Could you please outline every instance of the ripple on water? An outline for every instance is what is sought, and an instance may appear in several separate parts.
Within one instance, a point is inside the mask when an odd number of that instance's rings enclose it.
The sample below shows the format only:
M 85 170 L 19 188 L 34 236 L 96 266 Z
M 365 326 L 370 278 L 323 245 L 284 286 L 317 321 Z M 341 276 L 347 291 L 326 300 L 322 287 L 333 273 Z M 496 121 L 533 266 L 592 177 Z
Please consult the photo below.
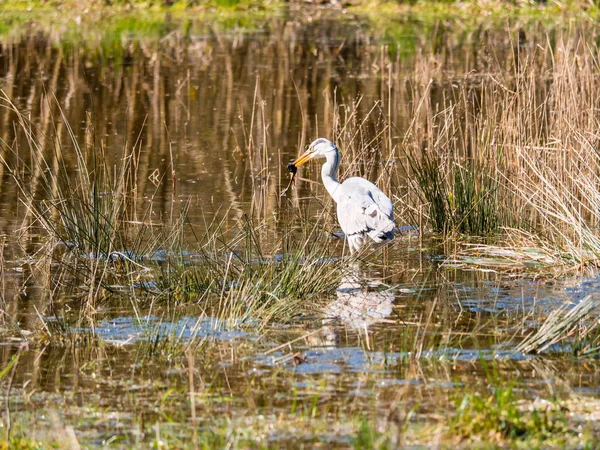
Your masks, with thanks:
M 132 344 L 142 341 L 159 338 L 165 339 L 175 337 L 181 340 L 185 341 L 197 338 L 212 338 L 221 341 L 231 341 L 240 339 L 249 340 L 256 340 L 257 336 L 249 332 L 235 328 L 243 322 L 236 323 L 208 317 L 200 318 L 185 317 L 175 322 L 166 322 L 155 316 L 148 316 L 139 320 L 133 317 L 118 317 L 102 321 L 95 327 L 94 332 L 107 343 L 118 345 Z M 92 331 L 85 328 L 78 328 L 73 331 Z M 249 321 L 243 321 L 245 325 Z
M 333 347 L 317 349 L 310 348 L 302 353 L 303 359 L 300 364 L 293 364 L 283 365 L 296 373 L 305 374 L 358 373 L 374 373 L 381 374 L 392 373 L 399 362 L 407 360 L 415 356 L 410 352 L 391 352 L 369 351 L 359 347 Z M 532 359 L 534 356 L 512 350 L 481 350 L 448 348 L 432 351 L 423 351 L 418 358 L 422 360 L 446 361 L 477 362 L 483 360 L 509 360 L 518 361 Z M 255 356 L 254 361 L 257 366 L 280 366 L 282 361 L 287 360 L 282 352 L 275 352 L 271 354 L 259 354 Z

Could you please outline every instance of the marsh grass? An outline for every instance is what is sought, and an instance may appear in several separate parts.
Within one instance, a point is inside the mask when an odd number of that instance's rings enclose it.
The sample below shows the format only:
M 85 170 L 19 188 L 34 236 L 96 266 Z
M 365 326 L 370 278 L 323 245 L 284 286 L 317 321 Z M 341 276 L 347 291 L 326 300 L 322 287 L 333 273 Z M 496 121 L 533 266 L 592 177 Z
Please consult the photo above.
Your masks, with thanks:
M 565 302 L 562 306 L 553 311 L 546 317 L 538 328 L 528 336 L 517 346 L 517 350 L 524 352 L 538 353 L 539 354 L 554 349 L 557 344 L 562 343 L 564 348 L 570 348 L 573 354 L 583 356 L 590 356 L 596 353 L 600 343 L 598 339 L 598 322 L 595 316 L 598 310 L 598 301 L 594 295 L 589 295 L 574 304 L 570 301 Z
M 359 175 L 372 180 L 394 199 L 398 224 L 422 225 L 449 236 L 483 236 L 504 241 L 517 248 L 534 236 L 537 245 L 566 265 L 595 265 L 599 258 L 597 182 L 598 165 L 597 144 L 597 58 L 592 41 L 595 31 L 585 28 L 589 38 L 570 31 L 556 31 L 556 39 L 546 41 L 528 30 L 535 45 L 520 45 L 518 30 L 511 27 L 496 36 L 504 40 L 498 55 L 482 59 L 481 66 L 467 73 L 453 71 L 463 61 L 443 59 L 440 48 L 444 48 L 437 37 L 406 54 L 399 52 L 398 43 L 378 49 L 357 41 L 368 53 L 370 63 L 358 69 L 364 77 L 377 78 L 368 91 L 344 92 L 318 85 L 324 99 L 319 99 L 319 128 L 306 113 L 308 99 L 306 86 L 296 86 L 301 118 L 289 114 L 283 101 L 287 79 L 276 79 L 278 99 L 273 103 L 266 93 L 272 80 L 256 77 L 253 92 L 244 97 L 241 128 L 232 113 L 236 109 L 226 95 L 219 96 L 214 106 L 225 109 L 227 127 L 217 131 L 218 150 L 234 154 L 224 189 L 234 194 L 237 220 L 247 211 L 257 223 L 267 222 L 275 215 L 289 213 L 281 199 L 273 199 L 282 177 L 282 150 L 277 143 L 291 140 L 275 130 L 287 129 L 279 120 L 299 121 L 298 144 L 305 144 L 320 134 L 332 138 L 343 152 L 342 177 Z M 102 148 L 95 143 L 96 169 L 91 164 L 88 179 L 72 186 L 94 183 L 108 185 L 104 192 L 125 192 L 122 208 L 109 212 L 91 190 L 78 196 L 78 201 L 100 214 L 86 225 L 89 251 L 118 246 L 126 234 L 110 228 L 112 214 L 119 216 L 130 208 L 131 179 L 148 175 L 136 173 L 138 145 L 120 152 L 124 173 L 110 169 L 103 174 Z M 208 68 L 216 59 L 200 48 L 197 55 L 182 44 L 185 31 L 156 26 L 158 35 L 169 33 L 165 42 L 180 61 L 199 57 Z M 232 182 L 243 172 L 254 193 L 250 210 L 240 207 L 241 196 Z M 317 207 L 316 196 L 329 206 L 321 187 L 311 188 L 313 209 Z M 454 46 L 471 45 L 478 55 L 477 39 L 462 37 Z M 224 58 L 231 64 L 236 58 L 217 35 Z M 218 92 L 229 92 L 236 76 L 232 70 Z M 303 80 L 325 77 L 319 70 L 302 73 Z M 292 193 L 294 207 L 308 190 L 303 187 Z M 102 51 L 124 51 L 119 38 Z M 189 101 L 180 85 L 174 93 L 184 106 Z M 127 33 L 139 25 L 124 23 L 114 34 Z M 335 215 L 330 207 L 327 222 L 335 231 Z M 182 286 L 207 284 L 201 280 L 183 281 Z M 147 76 L 155 76 L 157 85 L 164 81 L 159 70 Z M 319 183 L 317 170 L 310 170 L 312 181 Z M 65 222 L 75 223 L 75 219 L 64 213 Z M 40 166 L 55 164 L 49 156 Z M 144 47 L 159 60 L 165 57 Z M 232 141 L 224 137 L 234 128 Z M 145 235 L 131 226 L 131 234 Z M 147 233 L 158 233 L 158 239 L 164 239 L 156 228 Z M 64 242 L 75 240 L 65 232 Z M 128 81 L 123 74 L 116 84 Z
M 67 418 L 60 411 L 57 423 L 39 420 L 40 415 L 48 416 L 61 394 L 68 399 L 71 391 L 50 394 L 51 401 L 46 403 L 37 396 L 31 399 L 32 417 L 14 410 L 14 439 L 40 440 L 51 443 L 60 430 L 73 426 L 82 446 L 88 445 L 98 436 L 98 427 L 108 423 L 102 434 L 132 448 L 142 448 L 153 443 L 178 448 L 227 445 L 231 448 L 260 448 L 268 439 L 270 448 L 288 448 L 294 444 L 319 445 L 325 441 L 332 445 L 359 448 L 396 448 L 403 445 L 433 446 L 437 443 L 451 441 L 469 448 L 485 441 L 497 446 L 544 446 L 550 442 L 566 446 L 590 444 L 596 400 L 582 410 L 583 420 L 571 417 L 560 401 L 531 401 L 523 396 L 521 381 L 507 382 L 506 376 L 524 368 L 521 363 L 507 364 L 502 360 L 466 361 L 425 357 L 406 360 L 407 368 L 391 373 L 387 364 L 367 363 L 360 379 L 361 396 L 338 395 L 346 383 L 356 383 L 354 373 L 335 374 L 334 381 L 324 380 L 321 374 L 301 373 L 302 364 L 274 362 L 265 377 L 265 364 L 253 360 L 258 350 L 252 342 L 221 342 L 211 339 L 197 340 L 189 346 L 174 337 L 172 344 L 180 349 L 172 351 L 159 340 L 136 344 L 134 348 L 115 349 L 106 344 L 99 352 L 98 358 L 80 366 L 80 383 L 92 382 L 100 392 L 117 392 L 120 400 L 118 414 L 94 394 L 80 407 L 70 404 Z M 267 348 L 306 351 L 306 341 L 302 340 Z M 190 425 L 190 395 L 194 395 L 197 424 Z M 473 373 L 482 363 L 486 369 L 486 379 L 479 383 Z M 82 361 L 90 360 L 80 346 L 72 357 Z M 70 352 L 60 352 L 60 361 L 68 368 Z M 388 385 L 389 379 L 402 381 L 401 387 Z M 336 350 L 327 347 L 316 349 L 317 354 Z M 544 379 L 560 378 L 560 374 L 549 373 Z M 118 427 L 110 427 L 116 417 L 119 421 Z M 290 336 L 284 331 L 279 339 Z
M 559 265 L 597 266 L 600 252 L 598 175 L 600 164 L 598 156 L 597 79 L 598 56 L 594 47 L 566 32 L 555 42 L 524 49 L 505 55 L 509 61 L 490 60 L 488 72 L 453 75 L 440 71 L 442 64 L 434 49 L 415 55 L 414 72 L 404 75 L 401 62 L 392 60 L 393 52 L 382 52 L 376 63 L 388 70 L 378 72 L 383 82 L 378 101 L 369 104 L 363 97 L 338 99 L 335 94 L 328 98 L 334 139 L 342 151 L 342 176 L 359 175 L 374 181 L 394 198 L 398 218 L 411 224 L 429 225 L 437 234 L 492 237 L 514 249 L 536 247 Z M 411 84 L 402 84 L 405 75 Z
M 597 302 L 593 296 L 589 295 L 581 301 L 574 305 L 569 302 L 551 313 L 537 331 L 523 341 L 518 347 L 520 351 L 541 353 L 557 343 L 569 337 L 582 320 L 586 319 L 592 311 L 596 308 Z
M 95 143 L 93 129 L 87 132 L 84 146 L 80 145 L 60 108 L 59 127 L 68 138 L 68 144 L 60 140 L 62 135 L 41 138 L 31 122 L 4 96 L 2 105 L 12 111 L 29 147 L 30 160 L 26 162 L 16 149 L 3 142 L 4 157 L 1 163 L 17 184 L 26 208 L 24 226 L 20 232 L 25 236 L 41 236 L 40 244 L 34 255 L 39 270 L 50 280 L 55 294 L 65 287 L 79 289 L 79 315 L 73 329 L 73 314 L 65 315 L 63 303 L 51 301 L 48 309 L 55 319 L 45 322 L 43 329 L 47 337 L 64 341 L 88 341 L 93 338 L 95 320 L 93 316 L 101 301 L 106 303 L 124 295 L 131 299 L 130 305 L 143 326 L 142 309 L 152 310 L 155 304 L 172 305 L 188 304 L 201 306 L 204 317 L 210 315 L 228 326 L 239 326 L 247 322 L 257 326 L 298 316 L 332 293 L 339 282 L 342 263 L 335 255 L 336 249 L 322 230 L 324 214 L 316 221 L 303 221 L 300 228 L 279 234 L 274 240 L 268 224 L 257 209 L 258 225 L 250 216 L 244 216 L 233 225 L 225 219 L 206 224 L 203 234 L 198 235 L 187 218 L 189 203 L 183 205 L 171 223 L 152 224 L 149 219 L 152 215 L 153 197 L 140 213 L 137 209 L 137 143 L 113 163 Z M 266 193 L 262 187 L 256 187 L 257 202 L 265 202 Z M 74 154 L 75 167 L 67 166 L 65 152 Z M 166 338 L 160 345 L 175 348 L 177 339 Z M 79 331 L 83 322 L 89 325 L 83 332 Z M 159 336 L 153 342 L 158 346 Z
M 305 313 L 319 310 L 350 267 L 339 257 L 341 245 L 328 237 L 337 225 L 319 186 L 304 198 L 294 190 L 293 208 L 305 198 L 319 209 L 318 214 L 294 212 L 291 226 L 271 217 L 286 213 L 287 202 L 272 200 L 278 165 L 270 160 L 276 152 L 271 131 L 285 126 L 269 128 L 269 90 L 264 102 L 256 87 L 250 123 L 238 152 L 242 155 L 235 164 L 251 166 L 252 197 L 249 215 L 202 224 L 190 223 L 187 204 L 158 225 L 149 220 L 152 199 L 142 199 L 137 181 L 147 176 L 137 172 L 139 145 L 129 146 L 114 160 L 96 145 L 92 128 L 84 141 L 76 139 L 63 114 L 58 114 L 57 135 L 46 138 L 6 99 L 29 148 L 25 151 L 3 142 L 5 168 L 14 177 L 28 211 L 21 237 L 31 245 L 22 247 L 51 281 L 52 298 L 61 299 L 65 285 L 73 285 L 88 325 L 68 301 L 53 301 L 39 314 L 58 318 L 43 325 L 55 339 L 33 356 L 30 366 L 41 374 L 57 373 L 54 388 L 62 390 L 58 368 L 65 362 L 44 364 L 44 352 L 75 353 L 83 348 L 99 352 L 95 355 L 77 355 L 73 370 L 83 386 L 118 396 L 118 413 L 131 409 L 131 428 L 110 436 L 143 448 L 149 443 L 190 448 L 194 431 L 198 446 L 260 447 L 265 439 L 284 448 L 301 441 L 323 446 L 322 436 L 356 448 L 400 446 L 398 435 L 412 436 L 418 445 L 435 446 L 437 435 L 475 445 L 488 438 L 505 447 L 552 435 L 573 437 L 567 417 L 553 404 L 546 410 L 521 399 L 519 386 L 503 386 L 504 377 L 490 377 L 479 393 L 452 379 L 474 371 L 477 361 L 462 361 L 460 351 L 506 343 L 506 330 L 521 330 L 529 316 L 522 311 L 510 316 L 494 304 L 490 311 L 460 306 L 459 294 L 450 301 L 446 282 L 471 286 L 460 276 L 440 283 L 440 292 L 406 305 L 396 297 L 399 309 L 374 330 L 353 330 L 337 325 L 306 331 Z M 401 62 L 382 49 L 375 65 L 389 69 L 381 72 L 381 100 L 369 105 L 365 99 L 349 97 L 342 106 L 325 94 L 330 110 L 328 128 L 344 153 L 343 176 L 360 175 L 376 182 L 394 198 L 400 221 L 421 219 L 446 236 L 444 244 L 468 235 L 510 234 L 509 249 L 486 247 L 489 254 L 515 260 L 523 256 L 516 247 L 530 235 L 545 249 L 534 257 L 583 264 L 595 264 L 596 200 L 595 114 L 594 91 L 596 57 L 580 49 L 561 47 L 561 58 L 545 53 L 530 53 L 488 75 L 441 75 L 436 54 L 420 55 L 408 83 L 398 69 Z M 406 353 L 394 363 L 364 364 L 365 373 L 302 374 L 302 365 L 313 356 L 306 349 L 331 350 L 330 328 L 368 356 L 375 350 Z M 255 360 L 258 350 L 252 343 L 228 344 L 166 328 L 189 316 L 213 320 L 215 330 L 239 329 L 257 332 L 284 330 L 265 354 L 283 353 L 268 366 Z M 128 342 L 104 344 L 93 334 L 100 316 L 94 309 L 123 307 L 127 314 L 135 316 L 143 334 L 133 350 L 120 348 Z M 376 266 L 382 276 L 418 278 L 424 271 L 403 261 L 382 261 Z M 98 407 L 98 411 L 81 411 L 81 429 L 112 423 L 115 415 Z M 552 326 L 539 345 L 574 334 L 571 319 L 566 326 Z M 410 110 L 410 127 L 402 130 L 392 115 L 403 108 Z M 451 271 L 436 267 L 430 271 L 436 283 Z M 555 76 L 550 84 L 533 82 L 539 73 Z M 418 411 L 418 415 L 399 417 L 395 410 Z M 465 375 L 460 383 L 475 383 L 477 375 Z M 474 280 L 476 287 L 490 280 L 482 275 Z M 454 408 L 446 417 L 438 413 L 449 405 Z M 590 357 L 596 345 L 581 347 Z M 96 403 L 83 392 L 82 404 Z M 523 52 L 538 52 L 539 46 L 522 48 Z M 411 100 L 392 98 L 399 91 Z M 504 277 L 494 291 L 505 290 Z M 526 361 L 508 367 L 521 370 Z M 451 85 L 441 96 L 439 87 Z M 393 245 L 410 246 L 400 239 Z M 23 429 L 36 420 L 28 418 Z
M 199 298 L 217 318 L 234 317 L 239 323 L 259 319 L 263 325 L 273 320 L 286 320 L 301 313 L 333 292 L 337 286 L 344 268 L 342 262 L 336 258 L 328 246 L 327 237 L 316 228 L 303 240 L 293 233 L 285 234 L 280 241 L 266 245 L 257 239 L 260 229 L 245 219 L 240 225 L 237 233 L 227 239 L 221 230 L 211 234 L 210 242 L 200 247 L 198 251 L 172 258 L 161 269 L 160 275 L 156 279 L 156 287 L 174 297 L 185 296 L 191 301 L 200 294 Z
M 497 364 L 493 359 L 490 363 L 481 360 L 487 382 L 482 392 L 469 388 L 455 394 L 455 412 L 449 424 L 449 433 L 456 434 L 466 440 L 474 441 L 483 438 L 498 445 L 510 441 L 514 445 L 520 442 L 549 442 L 553 437 L 561 441 L 567 441 L 576 434 L 560 403 L 551 392 L 551 397 L 543 402 L 524 399 L 514 381 L 501 380 Z
M 544 408 L 532 408 L 528 411 L 523 411 L 523 401 L 517 394 L 512 386 L 497 386 L 492 388 L 490 394 L 467 393 L 456 404 L 456 415 L 452 422 L 453 432 L 467 439 L 476 439 L 482 436 L 498 443 L 507 440 L 513 441 L 526 439 L 543 441 L 552 436 L 562 436 L 574 432 L 568 429 L 565 414 L 558 405 L 548 405 Z
M 370 422 L 364 417 L 352 440 L 352 444 L 355 449 L 391 449 L 395 447 L 394 443 L 390 436 L 382 433 L 377 429 L 377 424 Z
M 53 135 L 46 135 L 18 110 L 5 93 L 1 99 L 2 106 L 14 114 L 19 132 L 23 134 L 29 150 L 28 162 L 19 156 L 19 148 L 13 148 L 6 142 L 2 142 L 3 151 L 2 164 L 15 181 L 26 209 L 21 234 L 26 239 L 44 236 L 34 253 L 27 256 L 34 259 L 39 270 L 46 273 L 43 277 L 51 280 L 51 289 L 56 290 L 64 287 L 79 286 L 85 312 L 94 312 L 101 298 L 116 291 L 113 287 L 128 284 L 150 269 L 136 261 L 151 250 L 147 243 L 155 243 L 158 234 L 148 238 L 145 232 L 151 229 L 143 221 L 132 221 L 137 217 L 132 211 L 135 171 L 135 144 L 131 151 L 126 150 L 113 164 L 109 162 L 101 145 L 97 145 L 93 129 L 87 129 L 84 142 L 81 146 L 61 109 L 57 106 L 59 117 Z M 48 99 L 47 109 L 52 110 L 55 100 Z M 152 202 L 141 216 L 149 214 Z M 74 167 L 66 162 L 74 161 Z M 157 233 L 165 239 L 169 236 Z M 57 330 L 65 329 L 62 325 Z
M 103 151 L 92 143 L 82 149 L 64 115 L 60 123 L 64 126 L 76 159 L 76 167 L 68 168 L 65 164 L 64 149 L 59 136 L 55 138 L 54 145 L 45 146 L 48 138 L 40 139 L 34 125 L 14 106 L 9 98 L 4 94 L 2 107 L 9 108 L 16 115 L 18 124 L 29 146 L 31 166 L 24 166 L 25 162 L 19 158 L 16 151 L 11 153 L 17 160 L 13 163 L 3 159 L 2 163 L 14 179 L 22 193 L 27 210 L 27 215 L 32 217 L 30 224 L 34 231 L 39 227 L 51 238 L 50 246 L 64 245 L 73 253 L 95 259 L 101 257 L 108 258 L 113 250 L 124 247 L 127 201 L 127 191 L 131 165 L 131 154 L 124 154 L 120 163 L 112 167 L 105 161 Z M 3 142 L 6 154 L 12 150 L 7 143 Z M 24 179 L 22 172 L 31 175 L 31 179 Z M 89 136 L 91 141 L 96 140 L 91 132 Z M 25 228 L 24 233 L 31 231 Z
M 597 107 L 597 55 L 594 49 L 566 36 L 553 47 L 549 45 L 514 53 L 507 69 L 492 63 L 494 75 L 459 75 L 441 97 L 433 95 L 446 81 L 438 71 L 435 58 L 417 63 L 414 75 L 413 102 L 407 109 L 413 118 L 399 145 L 388 148 L 406 162 L 409 184 L 416 196 L 399 193 L 397 197 L 413 211 L 424 205 L 428 222 L 436 232 L 445 233 L 452 231 L 479 236 L 510 236 L 517 247 L 530 236 L 535 236 L 539 246 L 567 264 L 595 265 L 598 261 L 600 243 L 597 225 L 600 221 L 598 197 L 598 118 L 594 112 Z M 544 74 L 544 83 L 538 82 L 540 73 Z
M 486 236 L 497 233 L 499 225 L 498 209 L 499 205 L 497 196 L 498 190 L 498 184 L 487 167 L 479 167 L 467 161 L 468 166 L 463 166 L 457 161 L 451 161 L 451 169 L 444 169 L 443 164 L 435 155 L 431 155 L 424 151 L 420 157 L 412 154 L 407 155 L 408 164 L 416 179 L 423 199 L 423 203 L 427 206 L 432 227 L 435 232 L 444 234 L 452 232 L 475 236 Z

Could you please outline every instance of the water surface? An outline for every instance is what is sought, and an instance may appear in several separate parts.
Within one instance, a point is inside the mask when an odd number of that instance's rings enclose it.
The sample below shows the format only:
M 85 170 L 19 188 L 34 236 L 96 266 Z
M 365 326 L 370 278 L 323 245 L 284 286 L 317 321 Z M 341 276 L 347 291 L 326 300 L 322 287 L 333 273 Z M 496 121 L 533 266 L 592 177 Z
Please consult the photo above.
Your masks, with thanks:
M 190 428 L 190 371 L 195 381 L 197 420 L 201 430 L 220 425 L 219 420 L 276 422 L 279 416 L 304 411 L 305 416 L 340 417 L 345 413 L 387 418 L 393 410 L 414 411 L 413 422 L 429 422 L 454 410 L 453 395 L 464 386 L 487 386 L 492 371 L 498 384 L 512 383 L 527 399 L 562 390 L 597 398 L 599 378 L 595 359 L 582 364 L 570 357 L 568 346 L 559 346 L 552 358 L 541 359 L 515 351 L 516 344 L 539 326 L 539 319 L 570 299 L 574 302 L 599 289 L 597 281 L 537 280 L 533 270 L 479 267 L 456 261 L 448 242 L 438 242 L 424 229 L 424 246 L 418 232 L 404 232 L 384 256 L 377 254 L 343 276 L 337 290 L 326 294 L 292 320 L 263 324 L 259 318 L 222 318 L 206 308 L 199 293 L 184 306 L 141 303 L 134 296 L 98 305 L 94 327 L 76 320 L 79 312 L 67 293 L 55 298 L 56 286 L 37 276 L 33 267 L 39 236 L 13 237 L 30 220 L 22 196 L 9 173 L 3 169 L 0 180 L 0 231 L 6 238 L 7 269 L 2 278 L 2 310 L 22 331 L 4 333 L 0 343 L 1 367 L 20 355 L 11 377 L 10 407 L 18 423 L 31 414 L 37 435 L 59 426 L 72 426 L 83 445 L 143 446 L 160 434 L 154 424 L 172 439 L 186 441 Z M 132 220 L 157 225 L 174 222 L 186 204 L 190 226 L 200 235 L 216 216 L 230 226 L 245 216 L 268 224 L 262 232 L 270 242 L 299 226 L 298 216 L 310 221 L 331 206 L 320 184 L 299 183 L 287 198 L 278 195 L 287 183 L 285 165 L 318 136 L 337 137 L 348 146 L 342 149 L 345 175 L 356 174 L 380 181 L 396 203 L 398 225 L 416 225 L 418 217 L 401 199 L 411 195 L 403 165 L 403 137 L 415 119 L 412 112 L 421 101 L 436 109 L 453 101 L 459 83 L 472 83 L 472 108 L 477 108 L 481 94 L 518 67 L 518 52 L 533 56 L 537 45 L 554 45 L 563 32 L 541 26 L 467 29 L 440 22 L 434 26 L 404 21 L 383 30 L 358 17 L 326 16 L 303 22 L 288 15 L 252 23 L 168 22 L 141 33 L 83 26 L 76 34 L 41 28 L 29 33 L 3 36 L 0 42 L 0 86 L 16 107 L 32 119 L 34 133 L 47 160 L 76 170 L 67 123 L 89 162 L 100 155 L 118 168 L 125 152 L 134 150 L 135 168 Z M 15 112 L 0 108 L 0 130 L 5 160 L 16 162 L 38 198 L 50 197 L 32 160 L 35 152 L 14 125 Z M 265 428 L 264 442 L 280 445 L 304 443 L 332 448 L 353 445 L 353 435 L 342 427 L 309 431 Z M 40 315 L 50 323 L 63 323 L 81 341 L 64 344 L 28 336 L 40 327 Z M 568 36 L 591 44 L 599 32 L 595 26 L 581 24 L 570 29 Z M 126 255 L 138 261 L 169 259 L 166 249 L 150 255 Z M 332 213 L 322 233 L 340 231 Z M 318 181 L 319 167 L 308 167 L 302 176 Z M 540 93 L 548 81 L 540 70 Z M 339 240 L 331 239 L 332 249 L 341 247 Z M 57 142 L 65 149 L 59 158 Z

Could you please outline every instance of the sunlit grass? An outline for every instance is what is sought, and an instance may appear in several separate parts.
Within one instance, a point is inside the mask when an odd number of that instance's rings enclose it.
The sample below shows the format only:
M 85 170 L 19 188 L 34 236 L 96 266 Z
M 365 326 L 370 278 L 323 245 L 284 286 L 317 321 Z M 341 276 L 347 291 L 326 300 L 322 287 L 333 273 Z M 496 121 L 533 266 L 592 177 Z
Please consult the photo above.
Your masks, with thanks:
M 293 444 L 315 445 L 325 440 L 332 445 L 361 449 L 393 449 L 400 445 L 425 446 L 451 442 L 468 447 L 486 442 L 490 445 L 517 448 L 539 447 L 558 448 L 565 446 L 587 447 L 595 445 L 593 420 L 580 420 L 588 413 L 593 412 L 598 402 L 526 401 L 518 398 L 510 388 L 498 387 L 488 397 L 464 388 L 451 395 L 457 398 L 456 412 L 446 415 L 438 415 L 436 419 L 425 425 L 418 409 L 400 421 L 348 404 L 325 408 L 317 395 L 317 403 L 309 403 L 294 412 L 269 413 L 246 415 L 237 413 L 230 417 L 202 418 L 195 429 L 188 424 L 172 421 L 164 416 L 151 423 L 145 424 L 123 418 L 128 427 L 114 433 L 110 439 L 126 444 L 128 448 L 210 448 L 226 446 L 233 449 L 252 448 L 266 448 L 265 442 L 269 442 L 268 448 L 288 448 Z M 26 414 L 15 414 L 14 438 L 10 441 L 12 446 L 19 443 L 23 446 L 10 448 L 69 448 L 65 438 L 76 435 L 67 432 L 70 428 L 55 410 L 48 409 L 43 412 L 53 417 L 55 428 L 35 427 L 37 438 L 29 440 L 21 435 L 34 416 Z M 185 396 L 182 391 L 174 404 L 164 403 L 163 414 L 179 421 L 178 413 L 169 409 L 184 405 Z M 111 412 L 98 409 L 94 416 L 110 420 Z M 87 445 L 86 432 L 79 427 L 78 439 L 80 444 Z M 199 411 L 209 407 L 210 400 L 197 399 Z M 447 404 L 449 398 L 437 398 L 441 404 Z M 220 404 L 213 396 L 213 406 Z
M 523 412 L 523 401 L 514 391 L 512 387 L 494 387 L 490 394 L 467 393 L 457 403 L 457 413 L 452 425 L 452 433 L 456 433 L 466 439 L 483 437 L 499 443 L 505 440 L 524 440 L 533 439 L 543 441 L 553 436 L 569 436 L 572 431 L 568 429 L 567 418 L 558 405 L 549 404 L 544 408 L 533 408 L 528 412 Z

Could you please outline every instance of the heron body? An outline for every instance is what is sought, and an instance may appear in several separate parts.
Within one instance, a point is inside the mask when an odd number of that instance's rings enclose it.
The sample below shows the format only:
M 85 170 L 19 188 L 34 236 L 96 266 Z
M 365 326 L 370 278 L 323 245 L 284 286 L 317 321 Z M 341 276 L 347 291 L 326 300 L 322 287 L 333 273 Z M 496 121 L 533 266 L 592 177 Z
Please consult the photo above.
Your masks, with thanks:
M 339 223 L 346 237 L 351 253 L 358 251 L 370 239 L 377 243 L 393 240 L 395 227 L 392 202 L 380 189 L 368 180 L 358 177 L 352 177 L 340 183 L 337 178 L 340 161 L 340 153 L 336 146 L 325 138 L 319 138 L 310 145 L 308 150 L 293 163 L 293 167 L 298 167 L 310 160 L 316 158 L 325 158 L 325 162 L 322 167 L 322 180 L 326 189 L 337 205 L 337 215 Z

